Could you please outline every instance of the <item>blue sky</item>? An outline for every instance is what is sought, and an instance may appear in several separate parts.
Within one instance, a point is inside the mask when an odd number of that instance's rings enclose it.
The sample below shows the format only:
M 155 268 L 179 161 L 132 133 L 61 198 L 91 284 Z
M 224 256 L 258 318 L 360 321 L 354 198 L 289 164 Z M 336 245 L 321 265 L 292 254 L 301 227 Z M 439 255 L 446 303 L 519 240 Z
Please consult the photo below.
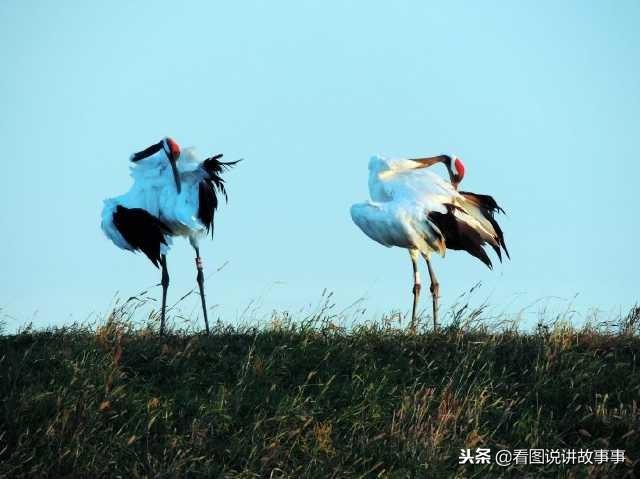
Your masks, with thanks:
M 106 311 L 116 291 L 125 297 L 159 281 L 159 272 L 142 256 L 121 251 L 103 237 L 98 223 L 103 199 L 129 189 L 128 155 L 168 135 L 204 154 L 224 152 L 227 159 L 246 159 L 227 177 L 230 200 L 217 217 L 216 237 L 201 248 L 208 272 L 228 260 L 228 265 L 207 282 L 208 298 L 224 321 L 235 322 L 250 301 L 260 299 L 261 310 L 300 308 L 317 302 L 324 287 L 334 292 L 335 303 L 346 306 L 362 296 L 372 315 L 410 306 L 412 273 L 408 254 L 402 249 L 387 249 L 369 240 L 350 222 L 349 205 L 367 199 L 367 162 L 370 155 L 421 156 L 446 152 L 459 155 L 466 164 L 465 190 L 492 194 L 509 213 L 501 221 L 513 260 L 490 271 L 469 255 L 455 252 L 434 260 L 445 307 L 480 280 L 483 284 L 476 299 L 488 298 L 497 310 L 515 311 L 532 303 L 562 310 L 570 300 L 580 312 L 595 307 L 613 315 L 638 301 L 639 219 L 635 187 L 640 171 L 636 148 L 640 126 L 640 4 L 636 2 L 419 2 L 181 2 L 45 2 L 8 0 L 0 3 L 0 135 L 3 173 L 0 177 L 0 308 L 10 328 L 31 320 L 37 326 L 66 323 Z M 186 241 L 177 240 L 168 260 L 172 277 L 170 298 L 176 299 L 195 285 L 194 253 Z M 191 297 L 183 307 L 197 314 L 198 297 Z

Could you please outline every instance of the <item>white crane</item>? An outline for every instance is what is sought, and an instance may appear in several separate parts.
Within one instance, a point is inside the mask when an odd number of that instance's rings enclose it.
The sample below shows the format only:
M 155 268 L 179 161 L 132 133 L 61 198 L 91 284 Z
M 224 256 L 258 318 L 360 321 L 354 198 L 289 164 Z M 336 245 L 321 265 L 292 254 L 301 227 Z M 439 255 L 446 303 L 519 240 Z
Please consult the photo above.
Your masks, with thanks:
M 460 158 L 444 155 L 432 157 L 415 159 L 389 159 L 378 156 L 372 157 L 369 162 L 369 190 L 371 201 L 355 204 L 351 208 L 351 215 L 354 222 L 365 234 L 375 241 L 387 247 L 395 246 L 408 249 L 412 262 L 414 277 L 411 329 L 415 330 L 417 308 L 421 286 L 418 264 L 419 254 L 426 260 L 431 282 L 434 330 L 437 330 L 439 287 L 430 259 L 433 251 L 443 256 L 446 249 L 463 250 L 478 258 L 491 269 L 492 263 L 482 246 L 488 243 L 502 260 L 501 249 L 509 256 L 501 229 L 494 217 L 495 212 L 504 212 L 491 196 L 456 190 L 466 171 Z M 440 162 L 447 167 L 450 183 L 425 169 Z
M 123 195 L 105 200 L 102 215 L 102 228 L 105 234 L 114 244 L 122 249 L 143 252 L 157 268 L 160 263 L 162 270 L 162 301 L 160 335 L 164 334 L 166 300 L 169 278 L 166 256 L 173 236 L 182 236 L 188 238 L 196 253 L 197 281 L 199 287 L 206 330 L 209 334 L 209 327 L 204 288 L 203 266 L 199 251 L 199 242 L 210 230 L 213 235 L 214 216 L 218 203 L 218 193 L 227 198 L 222 172 L 238 162 L 225 163 L 218 161 L 223 155 L 216 155 L 203 161 L 197 159 L 192 149 L 181 150 L 178 144 L 171 138 L 165 138 L 159 142 L 131 156 L 131 175 L 134 181 L 129 191 Z

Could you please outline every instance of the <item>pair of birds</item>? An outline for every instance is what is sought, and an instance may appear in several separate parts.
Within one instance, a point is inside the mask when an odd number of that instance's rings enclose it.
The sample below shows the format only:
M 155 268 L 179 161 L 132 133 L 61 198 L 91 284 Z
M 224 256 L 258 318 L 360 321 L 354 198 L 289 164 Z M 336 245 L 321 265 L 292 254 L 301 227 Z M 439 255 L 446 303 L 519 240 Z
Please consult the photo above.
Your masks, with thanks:
M 509 256 L 502 231 L 494 217 L 496 212 L 504 212 L 491 196 L 457 190 L 466 171 L 460 158 L 444 155 L 431 157 L 414 159 L 390 159 L 374 156 L 369 161 L 369 189 L 371 201 L 352 205 L 351 212 L 352 220 L 371 239 L 388 247 L 396 246 L 408 249 L 412 263 L 414 278 L 411 329 L 415 330 L 421 285 L 418 263 L 420 255 L 426 260 L 431 282 L 434 330 L 437 330 L 439 310 L 439 286 L 430 259 L 433 252 L 444 255 L 446 249 L 465 250 L 492 269 L 492 263 L 482 246 L 489 244 L 501 260 L 503 251 Z M 166 298 L 169 279 L 166 256 L 173 236 L 187 237 L 196 253 L 197 278 L 207 334 L 209 329 L 204 288 L 203 268 L 198 243 L 209 232 L 213 233 L 214 219 L 219 193 L 227 199 L 224 181 L 220 174 L 238 162 L 220 162 L 221 154 L 199 161 L 192 149 L 182 150 L 172 138 L 165 139 L 131 156 L 133 185 L 127 194 L 106 200 L 102 214 L 102 230 L 121 249 L 143 252 L 156 267 L 162 266 L 162 301 L 160 335 L 164 333 Z M 449 174 L 449 183 L 426 169 L 439 163 L 444 164 Z

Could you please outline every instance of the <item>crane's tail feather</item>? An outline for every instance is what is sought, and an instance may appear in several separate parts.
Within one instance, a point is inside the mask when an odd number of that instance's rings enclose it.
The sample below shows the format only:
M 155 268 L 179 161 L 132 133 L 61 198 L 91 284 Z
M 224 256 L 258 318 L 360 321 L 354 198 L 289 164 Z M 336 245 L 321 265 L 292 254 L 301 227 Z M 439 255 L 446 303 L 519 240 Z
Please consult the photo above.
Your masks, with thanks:
M 488 267 L 492 270 L 493 264 L 483 248 L 485 242 L 480 233 L 465 221 L 457 217 L 455 213 L 456 209 L 455 205 L 447 204 L 447 213 L 433 212 L 429 213 L 429 220 L 435 224 L 445 237 L 445 244 L 448 249 L 460 250 L 464 250 L 479 259 Z
M 213 218 L 218 205 L 218 199 L 217 192 L 223 195 L 227 202 L 228 198 L 224 180 L 221 176 L 221 174 L 237 164 L 240 160 L 229 162 L 223 162 L 219 161 L 223 154 L 217 154 L 204 160 L 201 166 L 207 174 L 207 177 L 200 182 L 198 195 L 199 199 L 198 217 L 205 226 L 207 230 L 213 237 Z
M 204 160 L 202 164 L 202 167 L 206 172 L 208 176 L 207 181 L 217 190 L 224 195 L 226 202 L 228 199 L 224 180 L 220 175 L 241 161 L 242 159 L 230 162 L 222 162 L 218 160 L 224 155 L 222 154 L 217 154 Z
M 500 259 L 502 255 L 498 252 L 501 248 L 510 260 L 510 255 L 505 242 L 503 232 L 495 218 L 495 213 L 501 213 L 506 214 L 503 208 L 498 205 L 494 198 L 488 195 L 472 193 L 472 192 L 461 191 L 460 193 L 463 197 L 465 201 L 464 208 L 473 216 L 482 223 L 484 228 L 488 234 L 492 237 L 494 241 L 488 241 L 496 251 Z
M 428 219 L 435 224 L 444 236 L 446 248 L 456 250 L 464 250 L 484 263 L 489 269 L 493 269 L 493 265 L 483 246 L 488 243 L 498 254 L 500 260 L 499 242 L 489 235 L 483 228 L 481 223 L 474 218 L 471 214 L 460 207 L 452 204 L 445 204 L 447 211 L 444 213 L 434 211 L 429 213 Z

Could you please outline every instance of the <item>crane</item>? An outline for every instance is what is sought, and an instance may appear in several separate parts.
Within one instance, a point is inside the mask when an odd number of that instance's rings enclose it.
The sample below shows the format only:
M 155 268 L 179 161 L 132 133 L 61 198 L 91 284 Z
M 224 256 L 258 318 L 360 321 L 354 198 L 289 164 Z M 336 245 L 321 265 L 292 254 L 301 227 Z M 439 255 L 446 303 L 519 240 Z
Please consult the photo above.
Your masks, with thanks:
M 166 137 L 158 142 L 130 156 L 133 184 L 127 193 L 104 201 L 101 226 L 106 236 L 120 249 L 143 252 L 156 267 L 161 267 L 162 300 L 160 334 L 164 334 L 167 292 L 169 284 L 169 276 L 167 264 L 167 254 L 172 243 L 172 238 L 178 236 L 186 237 L 196 252 L 197 281 L 199 288 L 206 330 L 209 334 L 209 327 L 204 288 L 203 265 L 198 244 L 208 231 L 213 234 L 215 212 L 218 206 L 218 195 L 222 194 L 227 200 L 227 194 L 221 174 L 237 162 L 220 162 L 221 154 L 199 161 L 193 149 L 181 150 L 179 145 L 172 138 Z
M 495 218 L 495 213 L 504 211 L 491 196 L 458 190 L 465 173 L 465 167 L 460 158 L 448 155 L 440 155 L 431 157 L 411 159 L 393 159 L 376 156 L 371 157 L 369 163 L 369 201 L 352 205 L 351 216 L 355 224 L 370 238 L 387 247 L 395 246 L 408 249 L 412 264 L 414 280 L 411 330 L 415 331 L 417 309 L 421 287 L 418 259 L 421 255 L 426 262 L 430 278 L 434 331 L 438 329 L 439 315 L 439 285 L 431 261 L 431 254 L 435 252 L 444 257 L 446 249 L 466 251 L 492 269 L 492 262 L 483 247 L 487 244 L 492 247 L 501 262 L 503 250 L 509 256 L 502 231 Z M 426 169 L 439 163 L 445 164 L 449 175 L 449 182 Z

